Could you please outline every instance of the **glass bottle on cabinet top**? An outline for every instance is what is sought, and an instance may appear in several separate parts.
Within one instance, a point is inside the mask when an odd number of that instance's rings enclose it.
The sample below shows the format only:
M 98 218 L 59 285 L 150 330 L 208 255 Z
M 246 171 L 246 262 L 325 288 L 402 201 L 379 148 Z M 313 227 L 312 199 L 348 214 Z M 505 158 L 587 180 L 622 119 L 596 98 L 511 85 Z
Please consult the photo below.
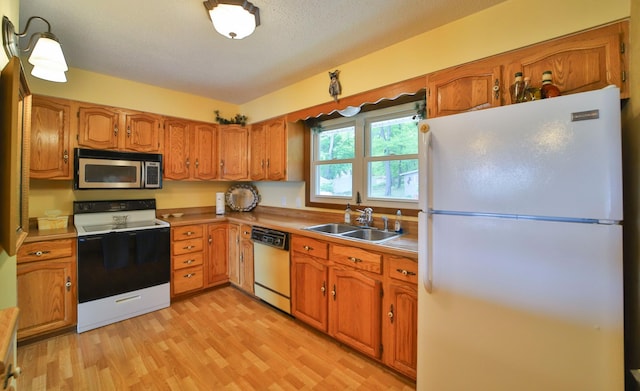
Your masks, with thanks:
M 552 79 L 552 71 L 544 71 L 542 77 L 541 98 L 543 99 L 560 96 L 561 94 L 559 88 L 553 84 Z
M 511 103 L 518 103 L 522 102 L 523 97 L 524 93 L 524 85 L 523 76 L 522 72 L 516 72 L 514 76 L 514 83 L 510 87 Z

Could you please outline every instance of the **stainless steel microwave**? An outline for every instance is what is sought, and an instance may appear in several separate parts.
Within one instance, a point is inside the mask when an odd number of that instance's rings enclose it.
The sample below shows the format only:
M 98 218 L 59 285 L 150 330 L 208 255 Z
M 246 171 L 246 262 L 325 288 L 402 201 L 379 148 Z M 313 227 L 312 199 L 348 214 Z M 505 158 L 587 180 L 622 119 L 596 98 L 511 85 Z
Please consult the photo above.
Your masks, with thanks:
M 162 189 L 162 154 L 127 152 L 74 148 L 74 189 Z

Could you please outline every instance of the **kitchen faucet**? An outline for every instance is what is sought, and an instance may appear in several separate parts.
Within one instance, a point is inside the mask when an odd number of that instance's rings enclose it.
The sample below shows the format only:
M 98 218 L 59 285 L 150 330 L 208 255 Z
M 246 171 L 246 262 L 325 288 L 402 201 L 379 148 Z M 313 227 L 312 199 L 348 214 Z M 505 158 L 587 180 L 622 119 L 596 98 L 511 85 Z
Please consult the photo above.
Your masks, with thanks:
M 371 208 L 364 208 L 364 210 L 355 209 L 362 214 L 360 216 L 356 218 L 356 221 L 365 227 L 369 227 L 372 225 L 373 221 L 373 209 Z

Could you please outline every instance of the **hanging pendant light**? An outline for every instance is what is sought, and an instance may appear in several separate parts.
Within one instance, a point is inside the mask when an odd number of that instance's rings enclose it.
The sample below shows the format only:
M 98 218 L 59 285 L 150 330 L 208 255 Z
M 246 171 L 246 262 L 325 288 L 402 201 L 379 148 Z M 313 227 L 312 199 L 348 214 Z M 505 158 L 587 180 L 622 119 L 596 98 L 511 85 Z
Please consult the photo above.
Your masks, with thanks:
M 218 33 L 230 39 L 242 39 L 252 34 L 257 26 L 260 25 L 259 8 L 247 1 L 241 0 L 208 0 L 203 3 L 208 12 L 209 17 Z

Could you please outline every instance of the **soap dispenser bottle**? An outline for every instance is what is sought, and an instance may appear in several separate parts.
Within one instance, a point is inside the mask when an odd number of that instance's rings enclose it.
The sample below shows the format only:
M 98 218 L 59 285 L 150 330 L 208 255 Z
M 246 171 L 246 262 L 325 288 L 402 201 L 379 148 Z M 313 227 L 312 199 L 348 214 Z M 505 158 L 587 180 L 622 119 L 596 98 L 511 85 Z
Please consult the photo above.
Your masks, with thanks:
M 397 233 L 402 233 L 402 228 L 401 223 L 402 217 L 401 210 L 397 210 L 396 215 L 395 223 L 394 227 L 394 231 Z
M 348 203 L 344 213 L 344 223 L 347 224 L 351 224 L 351 211 L 350 204 Z

